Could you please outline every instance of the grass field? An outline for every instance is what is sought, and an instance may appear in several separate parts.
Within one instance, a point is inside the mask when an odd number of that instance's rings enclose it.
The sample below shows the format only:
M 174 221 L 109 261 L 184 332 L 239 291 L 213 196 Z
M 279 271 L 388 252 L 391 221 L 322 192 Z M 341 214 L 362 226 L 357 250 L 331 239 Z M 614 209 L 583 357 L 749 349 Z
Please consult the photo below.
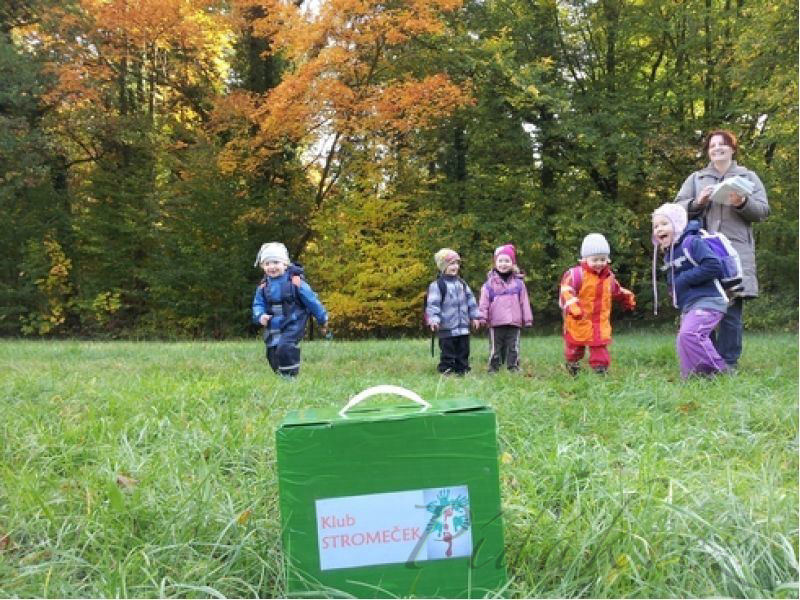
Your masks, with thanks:
M 0 342 L 0 597 L 284 597 L 274 446 L 275 427 L 289 409 L 307 406 L 339 406 L 360 390 L 380 383 L 402 384 L 434 402 L 438 397 L 472 396 L 490 403 L 498 412 L 502 492 L 510 582 L 503 597 L 798 597 L 798 348 L 795 334 L 748 334 L 739 375 L 681 383 L 671 335 L 620 334 L 612 347 L 613 368 L 606 379 L 587 373 L 572 380 L 562 369 L 560 337 L 523 338 L 523 374 L 485 375 L 486 339 L 473 338 L 473 373 L 465 378 L 438 378 L 427 340 L 304 343 L 302 376 L 295 382 L 281 381 L 265 368 L 261 341 L 201 343 Z

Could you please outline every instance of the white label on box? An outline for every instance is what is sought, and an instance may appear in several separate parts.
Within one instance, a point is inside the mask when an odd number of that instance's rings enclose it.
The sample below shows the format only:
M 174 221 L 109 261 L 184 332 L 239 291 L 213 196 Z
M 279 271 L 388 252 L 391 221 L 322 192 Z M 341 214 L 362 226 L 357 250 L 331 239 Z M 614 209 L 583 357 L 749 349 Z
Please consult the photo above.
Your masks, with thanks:
M 317 528 L 321 570 L 465 557 L 471 556 L 472 548 L 470 506 L 467 486 L 453 486 L 440 488 L 321 499 L 316 501 Z

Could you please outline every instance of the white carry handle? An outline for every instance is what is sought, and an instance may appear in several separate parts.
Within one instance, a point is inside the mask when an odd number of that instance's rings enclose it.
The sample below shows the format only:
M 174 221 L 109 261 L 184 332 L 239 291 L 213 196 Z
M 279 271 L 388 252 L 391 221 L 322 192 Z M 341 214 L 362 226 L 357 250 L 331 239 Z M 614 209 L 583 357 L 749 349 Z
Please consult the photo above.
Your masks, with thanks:
M 402 396 L 411 400 L 419 404 L 423 407 L 421 412 L 427 410 L 431 405 L 414 392 L 405 388 L 394 385 L 378 385 L 366 389 L 351 398 L 345 406 L 339 411 L 339 415 L 343 418 L 347 418 L 346 412 L 367 398 L 379 394 L 393 394 Z

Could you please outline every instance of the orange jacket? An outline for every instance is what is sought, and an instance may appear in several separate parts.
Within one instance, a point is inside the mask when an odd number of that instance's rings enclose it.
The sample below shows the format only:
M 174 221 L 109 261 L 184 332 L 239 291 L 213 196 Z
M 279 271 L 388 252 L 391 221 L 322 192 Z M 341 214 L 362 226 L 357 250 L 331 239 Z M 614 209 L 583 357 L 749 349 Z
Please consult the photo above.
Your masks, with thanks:
M 580 286 L 578 290 L 573 279 L 573 268 L 567 270 L 562 277 L 560 286 L 559 303 L 563 310 L 564 319 L 563 332 L 566 339 L 574 345 L 600 346 L 609 344 L 611 340 L 611 324 L 610 319 L 612 300 L 622 303 L 625 308 L 631 310 L 635 307 L 635 298 L 632 292 L 620 286 L 610 268 L 606 266 L 597 274 L 582 260 L 580 265 L 574 269 L 581 269 Z

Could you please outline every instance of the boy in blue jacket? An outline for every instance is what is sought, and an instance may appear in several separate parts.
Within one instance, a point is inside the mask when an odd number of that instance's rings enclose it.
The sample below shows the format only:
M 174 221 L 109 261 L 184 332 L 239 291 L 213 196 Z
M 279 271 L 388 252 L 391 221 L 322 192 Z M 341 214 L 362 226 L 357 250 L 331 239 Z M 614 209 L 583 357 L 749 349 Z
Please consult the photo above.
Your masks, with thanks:
M 293 378 L 297 376 L 301 362 L 299 344 L 304 335 L 306 323 L 310 312 L 319 323 L 321 332 L 325 333 L 328 320 L 327 312 L 309 285 L 302 279 L 303 271 L 301 267 L 291 264 L 286 247 L 278 241 L 262 244 L 254 266 L 260 266 L 266 274 L 257 288 L 252 303 L 252 322 L 265 326 L 264 339 L 266 346 L 266 358 L 273 371 L 285 377 Z
M 723 318 L 728 308 L 728 299 L 719 281 L 724 274 L 722 263 L 699 234 L 700 225 L 699 221 L 689 221 L 685 209 L 680 205 L 666 202 L 652 213 L 653 241 L 664 253 L 664 267 L 674 306 L 681 311 L 681 323 L 676 342 L 681 369 L 681 375 L 684 379 L 693 374 L 712 375 L 725 372 L 729 369 L 711 341 L 710 334 Z M 655 258 L 654 254 L 654 292 L 655 296 Z
M 440 361 L 437 369 L 439 373 L 462 376 L 469 372 L 470 338 L 470 324 L 476 331 L 480 325 L 480 315 L 477 302 L 472 291 L 463 279 L 458 276 L 461 261 L 458 253 L 448 248 L 442 248 L 434 256 L 434 261 L 441 275 L 428 288 L 425 315 L 426 321 L 432 332 L 438 332 L 440 352 Z

